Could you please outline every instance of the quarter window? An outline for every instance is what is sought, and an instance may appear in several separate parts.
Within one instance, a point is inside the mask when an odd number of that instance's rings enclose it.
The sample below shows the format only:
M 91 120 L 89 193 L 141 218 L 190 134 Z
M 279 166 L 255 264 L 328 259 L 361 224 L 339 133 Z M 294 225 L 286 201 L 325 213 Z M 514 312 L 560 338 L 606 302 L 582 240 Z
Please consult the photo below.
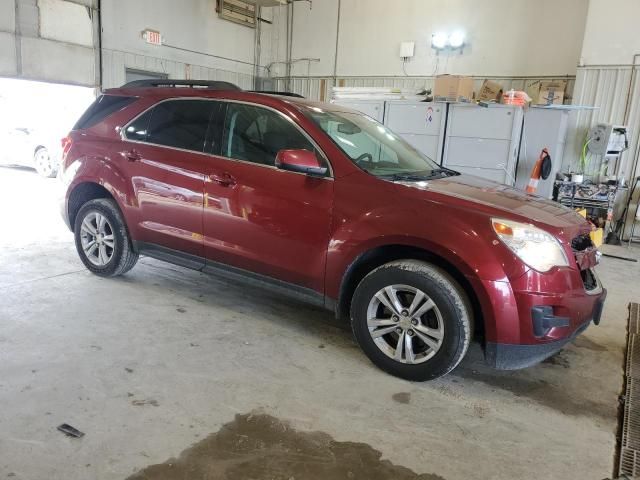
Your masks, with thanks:
M 291 122 L 278 113 L 264 108 L 242 104 L 228 103 L 224 125 L 221 153 L 225 157 L 267 165 L 274 165 L 276 156 L 279 151 L 289 149 L 302 149 L 314 152 L 320 157 L 313 145 Z
M 73 128 L 73 130 L 87 129 L 97 124 L 119 110 L 124 109 L 124 108 L 137 100 L 137 98 L 133 97 L 110 95 L 100 95 L 79 119 Z

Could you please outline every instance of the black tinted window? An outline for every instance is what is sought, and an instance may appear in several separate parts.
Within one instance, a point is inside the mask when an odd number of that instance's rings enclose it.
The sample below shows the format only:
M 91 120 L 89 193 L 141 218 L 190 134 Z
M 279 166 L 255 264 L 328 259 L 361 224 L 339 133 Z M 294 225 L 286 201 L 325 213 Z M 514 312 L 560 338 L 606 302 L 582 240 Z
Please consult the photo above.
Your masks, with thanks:
M 100 95 L 79 119 L 73 128 L 74 130 L 85 129 L 92 127 L 109 116 L 113 113 L 121 109 L 134 102 L 137 98 L 133 97 L 110 95 Z
M 146 141 L 148 131 L 149 123 L 153 110 L 150 110 L 145 113 L 136 119 L 126 127 L 125 134 L 128 140 Z
M 315 149 L 308 139 L 289 121 L 278 113 L 264 108 L 241 104 L 229 103 L 227 108 L 222 145 L 221 154 L 226 157 L 274 166 L 276 154 L 281 150 L 290 149 L 303 149 L 315 152 Z
M 153 108 L 146 133 L 146 142 L 201 152 L 204 147 L 210 118 L 212 114 L 215 102 L 203 100 L 174 100 L 162 102 Z

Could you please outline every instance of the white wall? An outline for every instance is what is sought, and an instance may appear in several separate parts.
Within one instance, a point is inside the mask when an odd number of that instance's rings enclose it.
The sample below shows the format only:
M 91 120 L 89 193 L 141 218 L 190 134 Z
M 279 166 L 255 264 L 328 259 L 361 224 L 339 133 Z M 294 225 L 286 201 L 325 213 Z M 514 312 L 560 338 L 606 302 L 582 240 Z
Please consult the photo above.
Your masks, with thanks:
M 250 82 L 253 73 L 255 29 L 220 19 L 215 9 L 216 0 L 187 0 L 183 1 L 167 0 L 102 0 L 104 86 L 109 87 L 121 85 L 125 79 L 125 68 L 129 68 L 167 73 L 172 78 L 222 79 L 242 83 Z M 167 46 L 155 46 L 146 43 L 140 34 L 146 29 L 160 31 Z
M 93 5 L 93 0 L 1 0 L 0 5 L 0 75 L 19 78 L 91 86 L 96 85 L 95 52 L 93 34 L 94 24 L 87 6 Z
M 639 32 L 640 16 L 640 0 L 590 0 L 582 51 L 582 62 L 586 65 L 628 65 L 632 63 L 633 54 L 640 54 L 640 36 Z
M 401 41 L 416 41 L 415 57 L 405 66 L 409 75 L 431 76 L 435 73 L 455 73 L 479 76 L 548 76 L 574 75 L 580 55 L 588 4 L 587 0 L 486 0 L 480 1 L 462 0 L 342 0 L 341 5 L 338 65 L 337 70 L 338 76 L 394 76 L 403 75 L 398 49 Z M 292 58 L 319 57 L 320 63 L 312 65 L 311 75 L 328 76 L 333 74 L 337 10 L 338 0 L 316 0 L 311 10 L 306 2 L 295 2 L 293 51 Z M 458 28 L 465 29 L 471 45 L 461 54 L 437 57 L 430 46 L 432 33 L 442 30 L 449 31 Z M 306 66 L 301 63 L 293 68 L 293 75 L 306 75 Z M 272 61 L 283 61 L 286 55 L 284 47 Z M 277 29 L 283 39 L 286 26 L 283 20 Z M 274 72 L 276 76 L 284 74 L 284 68 L 280 67 Z

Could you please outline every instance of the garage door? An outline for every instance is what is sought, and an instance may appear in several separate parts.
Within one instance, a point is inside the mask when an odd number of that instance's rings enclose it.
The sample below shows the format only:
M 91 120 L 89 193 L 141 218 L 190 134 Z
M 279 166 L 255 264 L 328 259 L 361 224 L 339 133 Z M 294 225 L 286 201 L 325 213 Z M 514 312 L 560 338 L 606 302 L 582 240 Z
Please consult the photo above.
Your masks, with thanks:
M 2 0 L 0 6 L 0 76 L 88 86 L 97 86 L 97 59 L 94 38 L 95 27 L 97 20 L 93 6 L 96 0 Z

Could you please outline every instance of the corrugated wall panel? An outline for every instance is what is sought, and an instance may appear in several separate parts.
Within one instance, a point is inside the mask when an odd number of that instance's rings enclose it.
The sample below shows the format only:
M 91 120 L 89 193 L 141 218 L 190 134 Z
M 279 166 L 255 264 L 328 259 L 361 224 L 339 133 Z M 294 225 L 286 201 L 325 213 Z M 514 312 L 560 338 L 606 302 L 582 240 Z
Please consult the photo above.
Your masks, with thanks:
M 221 80 L 232 82 L 244 89 L 253 89 L 253 75 L 241 73 L 199 65 L 188 64 L 150 56 L 136 54 L 114 50 L 103 49 L 103 82 L 104 88 L 118 87 L 125 83 L 125 72 L 127 68 L 151 72 L 167 74 L 172 79 L 198 79 Z

